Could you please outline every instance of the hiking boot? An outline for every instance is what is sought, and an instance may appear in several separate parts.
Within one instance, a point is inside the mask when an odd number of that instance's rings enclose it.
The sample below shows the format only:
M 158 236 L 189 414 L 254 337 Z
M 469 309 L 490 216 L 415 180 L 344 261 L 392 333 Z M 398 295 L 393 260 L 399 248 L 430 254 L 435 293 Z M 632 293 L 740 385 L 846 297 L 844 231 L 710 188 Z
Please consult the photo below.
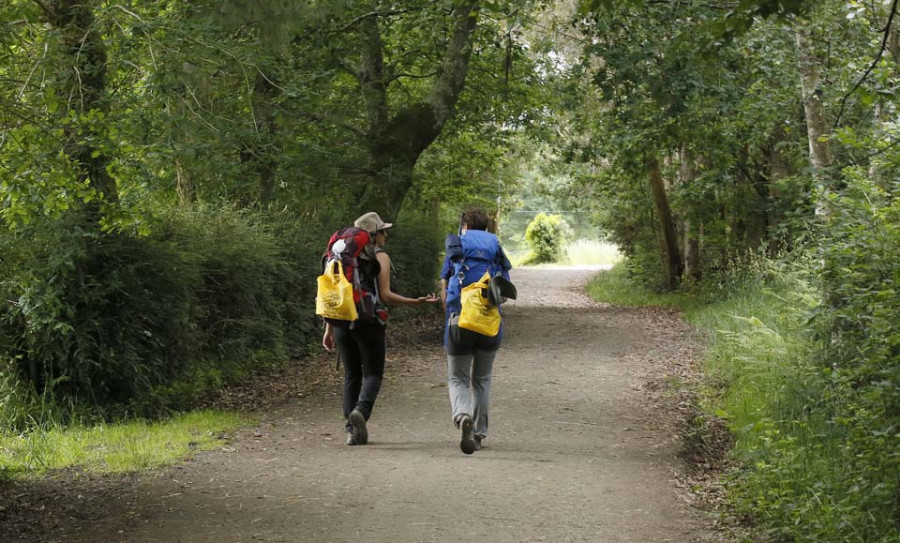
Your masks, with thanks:
M 474 436 L 475 450 L 477 451 L 482 449 L 482 439 L 484 439 L 480 436 L 476 435 Z
M 346 445 L 351 446 L 359 445 L 358 444 L 356 437 L 352 432 L 348 432 L 347 435 Z
M 362 413 L 355 409 L 354 409 L 348 417 L 349 422 L 352 427 L 351 436 L 355 439 L 356 445 L 365 445 L 368 440 L 368 436 L 365 417 Z
M 459 425 L 461 432 L 460 448 L 464 454 L 473 454 L 476 449 L 475 439 L 473 433 L 473 428 L 474 424 L 471 417 L 468 415 L 463 415 L 459 421 Z

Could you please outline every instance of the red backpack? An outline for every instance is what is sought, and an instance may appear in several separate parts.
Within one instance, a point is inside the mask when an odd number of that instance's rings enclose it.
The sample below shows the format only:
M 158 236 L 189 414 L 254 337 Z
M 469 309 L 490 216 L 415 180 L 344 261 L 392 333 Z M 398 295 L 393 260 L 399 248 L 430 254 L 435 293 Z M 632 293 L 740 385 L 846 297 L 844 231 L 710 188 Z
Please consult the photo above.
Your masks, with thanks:
M 376 315 L 376 305 L 378 300 L 377 285 L 377 280 L 370 271 L 372 260 L 362 259 L 360 255 L 371 240 L 370 234 L 364 230 L 354 227 L 345 227 L 334 233 L 329 240 L 323 259 L 324 268 L 333 260 L 340 260 L 344 274 L 349 282 L 353 285 L 353 294 L 360 320 L 373 319 Z

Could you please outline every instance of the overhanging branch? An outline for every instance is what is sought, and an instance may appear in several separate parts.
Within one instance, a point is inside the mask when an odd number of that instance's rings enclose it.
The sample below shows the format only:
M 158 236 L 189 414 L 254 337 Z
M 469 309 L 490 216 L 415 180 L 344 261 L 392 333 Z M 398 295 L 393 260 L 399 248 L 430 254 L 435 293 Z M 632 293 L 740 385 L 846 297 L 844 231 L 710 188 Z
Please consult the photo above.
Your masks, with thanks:
M 342 120 L 329 115 L 311 112 L 302 112 L 297 112 L 298 116 L 311 120 L 328 123 L 347 130 L 360 137 L 366 137 L 366 132 L 365 131 Z
M 342 33 L 347 31 L 364 20 L 371 17 L 387 17 L 405 14 L 422 10 L 424 8 L 410 8 L 408 9 L 386 10 L 377 10 L 358 16 L 340 28 L 330 32 L 335 33 Z
M 840 121 L 845 108 L 847 99 L 854 93 L 867 78 L 880 61 L 886 49 L 898 3 L 898 0 L 893 0 L 888 20 L 884 30 L 884 36 L 882 40 L 881 45 L 875 59 L 868 68 L 863 75 L 849 92 L 842 97 L 840 109 L 834 124 L 834 129 L 836 129 Z
M 33 0 L 34 3 L 38 5 L 45 14 L 52 20 L 55 16 L 55 10 L 44 0 Z

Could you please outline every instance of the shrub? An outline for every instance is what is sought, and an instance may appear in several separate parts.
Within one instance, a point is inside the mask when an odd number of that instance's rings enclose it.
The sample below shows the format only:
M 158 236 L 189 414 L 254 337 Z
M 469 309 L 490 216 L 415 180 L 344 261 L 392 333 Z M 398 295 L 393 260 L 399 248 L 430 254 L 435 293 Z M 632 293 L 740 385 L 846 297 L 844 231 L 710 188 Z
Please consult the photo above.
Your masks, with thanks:
M 525 239 L 531 250 L 531 254 L 529 258 L 529 263 L 542 263 L 559 261 L 564 255 L 564 249 L 571 238 L 571 230 L 566 222 L 559 215 L 548 215 L 540 212 L 526 228 Z
M 826 238 L 822 244 L 821 256 L 824 303 L 816 318 L 824 349 L 825 370 L 833 381 L 836 408 L 833 421 L 848 430 L 841 447 L 845 480 L 842 490 L 856 495 L 859 509 L 854 511 L 855 528 L 875 540 L 874 534 L 900 527 L 900 370 L 900 298 L 897 291 L 900 280 L 900 202 L 896 197 L 896 184 L 891 190 L 870 181 L 860 169 L 846 171 L 847 187 L 841 197 L 833 196 L 830 201 Z
M 392 277 L 392 288 L 406 296 L 415 297 L 437 291 L 436 279 L 439 274 L 441 261 L 436 257 L 442 252 L 445 232 L 441 229 L 440 222 L 428 214 L 411 211 L 404 211 L 390 230 L 386 249 L 391 258 L 394 269 Z
M 600 276 L 591 286 L 592 295 L 613 303 L 638 302 L 682 307 L 688 320 L 710 336 L 710 345 L 704 361 L 705 372 L 715 377 L 702 388 L 707 415 L 725 419 L 736 439 L 733 454 L 737 461 L 726 480 L 732 504 L 740 517 L 753 519 L 753 541 L 822 542 L 826 541 L 894 543 L 900 522 L 896 401 L 896 354 L 895 322 L 899 322 L 896 297 L 882 294 L 896 284 L 899 218 L 897 204 L 863 181 L 832 202 L 828 237 L 819 256 L 800 254 L 778 263 L 757 258 L 732 272 L 706 276 L 687 293 L 648 296 L 633 285 L 619 267 Z M 821 343 L 818 349 L 809 325 L 812 312 Z M 822 304 L 820 287 L 825 287 L 826 303 Z
M 186 407 L 210 390 L 304 352 L 317 325 L 312 310 L 317 260 L 312 238 L 320 237 L 285 217 L 276 222 L 246 213 L 218 209 L 170 212 L 157 219 L 147 235 L 98 231 L 86 217 L 71 213 L 61 219 L 36 222 L 0 240 L 4 260 L 0 264 L 0 294 L 10 302 L 0 307 L 0 382 L 5 404 L 1 413 L 7 423 L 21 426 L 27 420 L 50 415 L 44 410 L 72 406 L 52 416 L 69 419 L 80 407 L 109 416 L 119 413 L 154 415 L 172 408 Z

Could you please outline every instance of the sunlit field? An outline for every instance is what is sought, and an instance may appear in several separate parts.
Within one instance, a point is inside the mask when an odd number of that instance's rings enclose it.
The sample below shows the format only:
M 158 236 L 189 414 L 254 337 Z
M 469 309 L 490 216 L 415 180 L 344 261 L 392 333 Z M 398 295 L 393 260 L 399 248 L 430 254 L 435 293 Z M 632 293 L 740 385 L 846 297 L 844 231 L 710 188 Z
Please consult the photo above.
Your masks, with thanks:
M 580 239 L 570 243 L 567 247 L 565 257 L 560 262 L 540 264 L 530 266 L 543 268 L 564 267 L 595 267 L 599 269 L 605 269 L 611 267 L 622 259 L 617 246 L 612 243 L 594 240 Z M 524 266 L 529 256 L 528 249 L 516 252 L 512 252 L 508 255 L 515 267 Z

